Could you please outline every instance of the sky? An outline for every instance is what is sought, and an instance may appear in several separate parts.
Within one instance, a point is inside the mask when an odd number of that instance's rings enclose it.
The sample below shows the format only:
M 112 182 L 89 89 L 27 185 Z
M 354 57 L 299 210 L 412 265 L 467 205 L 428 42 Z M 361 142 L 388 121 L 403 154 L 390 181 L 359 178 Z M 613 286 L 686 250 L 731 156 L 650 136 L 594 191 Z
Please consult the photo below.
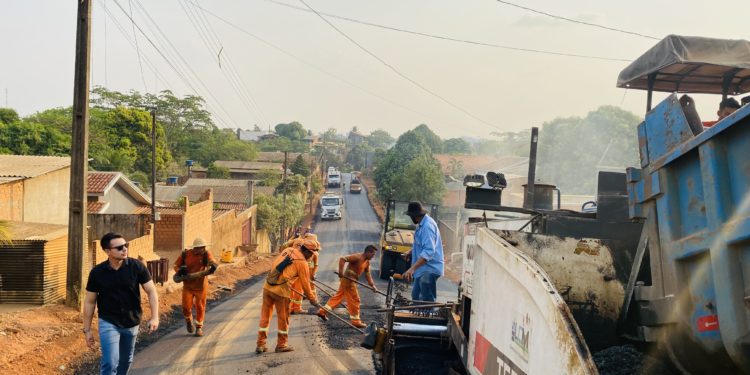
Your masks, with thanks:
M 516 131 L 539 125 L 558 117 L 583 116 L 602 105 L 616 105 L 642 116 L 645 111 L 645 92 L 615 88 L 618 74 L 629 62 L 532 53 L 437 39 L 365 25 L 286 6 L 278 3 L 390 27 L 464 40 L 529 49 L 629 60 L 637 58 L 659 40 L 559 20 L 492 0 L 210 0 L 94 0 L 93 7 L 91 84 L 113 90 L 155 93 L 167 89 L 179 95 L 197 94 L 205 98 L 218 126 L 249 129 L 296 121 L 318 133 L 332 127 L 343 133 L 355 126 L 366 133 L 381 128 L 396 136 L 424 122 L 443 138 L 458 137 L 489 138 L 491 132 Z M 1 0 L 0 29 L 4 53 L 0 57 L 0 106 L 10 106 L 24 116 L 49 108 L 72 105 L 77 1 L 43 0 Z M 744 2 L 729 0 L 714 8 L 704 1 L 656 1 L 568 0 L 564 1 L 508 0 L 513 3 L 552 14 L 660 38 L 672 34 L 750 40 L 742 25 L 747 20 L 743 13 L 727 10 L 744 8 Z M 719 98 L 697 95 L 697 108 L 703 120 L 714 120 Z M 666 94 L 656 93 L 655 100 L 661 100 Z M 131 12 L 135 25 L 125 16 Z

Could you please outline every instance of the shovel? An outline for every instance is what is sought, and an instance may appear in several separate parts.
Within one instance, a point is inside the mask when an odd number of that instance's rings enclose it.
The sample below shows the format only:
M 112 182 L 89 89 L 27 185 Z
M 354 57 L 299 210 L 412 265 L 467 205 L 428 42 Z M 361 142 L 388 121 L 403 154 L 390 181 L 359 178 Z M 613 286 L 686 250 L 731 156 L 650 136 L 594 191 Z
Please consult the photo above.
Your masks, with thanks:
M 365 333 L 362 329 L 358 328 L 355 326 L 350 322 L 334 313 L 330 311 L 327 313 L 329 313 L 334 317 L 357 331 L 363 334 Z M 304 294 L 290 287 L 290 289 L 294 292 L 303 296 L 303 298 L 307 299 Z M 318 304 L 314 304 L 315 307 L 321 308 L 323 307 Z
M 340 277 L 347 279 L 356 283 L 378 294 L 380 294 L 386 297 L 388 297 L 388 295 L 365 284 L 360 282 L 357 280 L 349 277 L 345 275 L 342 275 L 335 271 L 333 272 Z

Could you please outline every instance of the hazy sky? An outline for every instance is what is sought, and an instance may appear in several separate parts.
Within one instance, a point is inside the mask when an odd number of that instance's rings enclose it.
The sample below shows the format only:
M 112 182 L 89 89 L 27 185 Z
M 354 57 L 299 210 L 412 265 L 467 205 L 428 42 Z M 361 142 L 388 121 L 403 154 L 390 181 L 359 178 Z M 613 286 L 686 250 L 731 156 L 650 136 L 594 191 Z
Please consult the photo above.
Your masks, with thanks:
M 93 16 L 92 84 L 120 91 L 133 90 L 155 92 L 168 88 L 181 95 L 195 93 L 205 97 L 219 127 L 250 128 L 255 124 L 263 127 L 296 120 L 317 132 L 333 126 L 343 132 L 355 125 L 367 132 L 381 127 L 395 136 L 423 122 L 443 137 L 469 136 L 486 138 L 491 131 L 524 129 L 563 116 L 582 116 L 602 105 L 616 105 L 643 115 L 645 106 L 645 93 L 615 88 L 616 77 L 628 63 L 530 53 L 433 39 L 331 18 L 326 19 L 358 43 L 410 79 L 482 120 L 476 119 L 421 90 L 354 45 L 316 15 L 263 0 L 241 1 L 201 0 L 198 5 L 294 56 L 286 55 L 182 0 L 95 0 Z M 466 40 L 540 50 L 632 60 L 656 43 L 656 40 L 561 21 L 488 0 L 304 0 L 316 10 L 381 25 Z M 24 116 L 51 107 L 72 105 L 76 0 L 1 0 L 0 19 L 3 53 L 0 57 L 0 106 L 7 104 Z M 744 1 L 726 1 L 711 7 L 706 1 L 512 0 L 518 4 L 578 20 L 610 26 L 660 38 L 671 33 L 748 40 Z M 116 2 L 128 11 L 132 5 L 133 18 L 167 57 L 186 72 L 185 64 L 173 53 L 141 10 L 145 9 L 200 80 L 187 71 L 192 90 L 137 30 L 143 76 L 133 41 L 133 27 Z M 719 98 L 698 96 L 697 106 L 703 119 L 713 120 Z M 212 38 L 205 44 L 187 14 L 208 21 Z M 277 0 L 302 8 L 302 1 Z M 205 33 L 206 22 L 195 22 Z M 235 71 L 241 79 L 227 80 Z M 117 23 L 104 12 L 105 5 Z

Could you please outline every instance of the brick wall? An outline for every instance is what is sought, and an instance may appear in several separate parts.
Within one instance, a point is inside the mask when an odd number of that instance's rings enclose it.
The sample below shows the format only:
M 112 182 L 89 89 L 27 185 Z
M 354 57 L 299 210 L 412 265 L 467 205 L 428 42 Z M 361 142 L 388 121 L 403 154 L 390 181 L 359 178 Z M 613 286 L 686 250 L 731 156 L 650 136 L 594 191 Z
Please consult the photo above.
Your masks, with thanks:
M 182 250 L 183 214 L 161 214 L 159 220 L 156 225 L 156 232 L 155 247 L 157 252 L 166 251 L 178 251 Z
M 0 220 L 23 221 L 23 181 L 21 180 L 0 184 Z
M 208 188 L 198 203 L 190 204 L 189 200 L 185 197 L 186 206 L 184 211 L 183 224 L 183 237 L 182 247 L 185 248 L 191 246 L 195 238 L 201 237 L 205 241 L 211 244 L 212 238 L 213 192 Z
M 250 231 L 251 243 L 256 243 L 254 238 L 256 233 L 255 222 L 254 217 L 258 206 L 254 206 L 242 212 L 238 212 L 235 210 L 231 210 L 213 220 L 212 227 L 212 237 L 213 239 L 211 249 L 214 255 L 218 257 L 224 249 L 230 250 L 236 255 L 237 247 L 243 244 L 243 223 L 249 222 L 251 226 Z

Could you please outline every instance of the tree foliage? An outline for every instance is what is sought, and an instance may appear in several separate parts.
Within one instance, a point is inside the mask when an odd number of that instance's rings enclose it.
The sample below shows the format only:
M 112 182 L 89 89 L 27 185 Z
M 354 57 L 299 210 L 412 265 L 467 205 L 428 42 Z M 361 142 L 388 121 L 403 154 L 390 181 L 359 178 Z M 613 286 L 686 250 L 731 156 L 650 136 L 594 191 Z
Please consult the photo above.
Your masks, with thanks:
M 304 159 L 301 154 L 297 156 L 292 164 L 290 170 L 291 168 L 292 173 L 299 175 L 305 176 L 305 177 L 309 176 L 310 172 L 308 167 L 305 162 Z
M 9 124 L 0 123 L 0 153 L 26 155 L 37 155 L 66 156 L 70 154 L 70 136 L 59 131 L 59 130 L 36 123 L 17 120 Z
M 443 144 L 441 138 L 437 135 L 425 124 L 422 124 L 413 129 L 413 132 L 422 137 L 424 141 L 431 149 L 432 153 L 437 154 L 442 152 Z
M 304 139 L 307 134 L 306 129 L 298 122 L 295 121 L 287 124 L 282 123 L 275 126 L 275 130 L 278 135 L 282 137 L 286 138 L 292 141 L 300 141 Z
M 207 168 L 207 178 L 226 179 L 230 179 L 231 177 L 229 168 L 223 166 L 212 164 Z
M 450 154 L 467 154 L 471 153 L 471 145 L 465 140 L 461 138 L 452 138 L 444 141 L 443 144 L 443 152 Z
M 396 141 L 386 130 L 378 129 L 373 131 L 366 137 L 366 141 L 371 147 L 375 149 L 379 148 L 386 149 Z
M 432 150 L 423 137 L 423 132 L 415 129 L 401 135 L 394 146 L 386 152 L 378 162 L 374 173 L 374 177 L 381 200 L 391 199 L 402 200 L 420 200 L 424 203 L 440 203 L 445 189 L 442 173 L 438 162 L 432 157 Z
M 17 113 L 14 109 L 8 108 L 0 108 L 0 124 L 11 124 L 16 122 L 19 121 L 19 117 Z
M 372 148 L 366 143 L 362 143 L 353 146 L 347 154 L 346 159 L 346 164 L 353 170 L 360 170 L 360 171 L 365 169 L 365 164 L 368 153 L 372 152 Z
M 638 147 L 636 129 L 641 119 L 633 113 L 611 106 L 603 106 L 589 113 L 583 118 L 578 117 L 558 118 L 543 125 L 539 135 L 538 176 L 545 181 L 558 185 L 565 194 L 594 194 L 596 190 L 597 171 L 616 169 L 624 171 L 626 167 L 638 165 Z

